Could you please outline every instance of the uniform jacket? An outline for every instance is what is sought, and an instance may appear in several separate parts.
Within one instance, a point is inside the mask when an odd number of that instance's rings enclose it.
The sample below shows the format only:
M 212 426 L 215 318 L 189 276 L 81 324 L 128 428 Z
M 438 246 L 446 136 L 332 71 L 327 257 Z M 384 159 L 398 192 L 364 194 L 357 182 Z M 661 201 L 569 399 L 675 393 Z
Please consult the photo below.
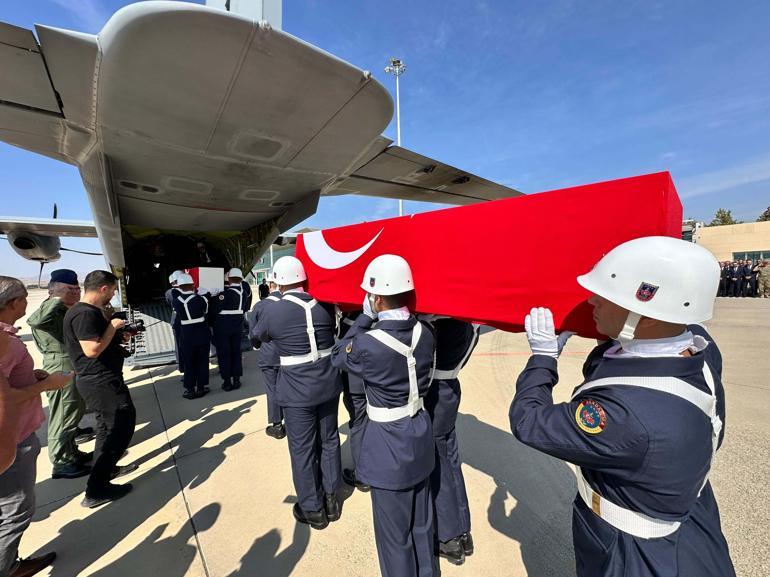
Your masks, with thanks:
M 267 298 L 258 301 L 248 315 L 249 329 L 249 335 L 250 339 L 258 339 L 257 328 L 259 319 L 266 309 L 278 301 Z M 267 342 L 260 347 L 259 352 L 258 366 L 262 368 L 273 367 L 278 367 L 280 364 L 279 356 L 274 342 Z M 278 290 L 266 296 L 274 297 L 279 300 L 282 295 Z
M 177 322 L 176 315 L 176 310 L 174 307 L 173 302 L 177 294 L 181 292 L 177 287 L 172 287 L 165 291 L 164 295 L 165 299 L 168 304 L 172 309 L 171 317 L 170 322 L 174 330 L 178 330 L 179 326 Z
M 702 576 L 733 575 L 713 495 L 708 485 L 698 498 L 712 458 L 712 428 L 708 417 L 692 404 L 671 394 L 630 386 L 607 386 L 587 390 L 569 403 L 553 404 L 552 389 L 558 380 L 555 360 L 545 355 L 533 355 L 517 381 L 517 392 L 509 413 L 512 431 L 519 440 L 541 451 L 580 466 L 591 487 L 601 495 L 617 505 L 663 520 L 684 522 L 681 529 L 665 538 L 641 539 L 615 529 L 586 507 L 580 497 L 576 498 L 573 525 L 579 576 Z M 724 423 L 725 413 L 724 390 L 721 381 L 722 358 L 713 341 L 703 350 L 689 357 L 625 358 L 605 358 L 604 353 L 612 342 L 596 347 L 582 368 L 586 381 L 617 376 L 675 376 L 705 392 L 710 392 L 701 371 L 705 362 L 714 376 L 718 413 Z M 605 422 L 590 431 L 584 429 L 579 419 L 580 407 L 588 404 L 599 408 Z M 699 565 L 706 556 L 682 556 L 688 546 L 680 547 L 681 538 L 694 547 L 713 551 L 712 568 L 707 570 Z M 700 326 L 694 325 L 688 329 L 710 341 L 710 335 Z
M 73 368 L 64 344 L 63 327 L 65 315 L 68 309 L 59 298 L 49 297 L 40 306 L 27 320 L 37 347 L 44 357 L 43 369 L 50 372 L 61 370 L 68 371 Z
M 360 454 L 356 460 L 356 476 L 362 481 L 378 488 L 397 490 L 412 487 L 427 478 L 433 470 L 435 454 L 430 416 L 422 409 L 416 415 L 385 423 L 364 418 Z M 411 342 L 413 329 L 418 320 L 412 316 L 406 320 L 384 320 L 373 325 L 373 320 L 366 315 L 361 314 L 344 337 L 334 347 L 332 357 L 334 366 L 362 378 L 368 402 L 371 406 L 393 408 L 406 405 L 409 394 L 409 378 L 406 358 L 367 334 L 371 328 L 381 329 L 408 346 Z M 420 398 L 427 394 L 431 381 L 435 347 L 435 340 L 429 326 L 423 322 L 422 334 L 414 352 Z
M 342 385 L 338 371 L 332 367 L 330 357 L 326 355 L 315 362 L 280 367 L 276 385 L 279 405 L 287 407 L 304 407 L 313 406 L 326 402 L 341 392 Z M 305 310 L 298 305 L 286 299 L 286 295 L 290 294 L 306 302 L 312 301 L 313 297 L 308 293 L 292 291 L 283 295 L 282 299 L 263 311 L 259 316 L 256 327 L 256 336 L 264 343 L 274 342 L 278 356 L 294 356 L 305 355 L 311 353 L 307 329 Z M 318 303 L 311 311 L 313 325 L 318 350 L 330 349 L 334 343 L 335 317 L 333 306 L 325 303 Z
M 247 306 L 250 302 L 250 291 L 247 295 L 241 286 L 227 285 L 223 291 L 211 297 L 210 300 L 209 315 L 213 326 L 215 330 L 233 331 L 240 330 L 244 317 L 243 313 L 249 310 Z M 235 311 L 240 310 L 242 314 L 222 314 L 223 311 Z
M 183 321 L 200 318 L 207 319 L 208 303 L 205 297 L 196 294 L 191 291 L 185 292 L 177 289 L 175 293 L 175 297 L 173 301 L 173 307 L 176 313 L 176 321 L 183 339 L 180 346 L 184 346 L 189 343 L 202 344 L 210 342 L 210 334 L 209 327 L 206 321 L 189 324 L 184 324 Z M 187 308 L 182 301 L 190 297 L 193 296 L 187 303 Z

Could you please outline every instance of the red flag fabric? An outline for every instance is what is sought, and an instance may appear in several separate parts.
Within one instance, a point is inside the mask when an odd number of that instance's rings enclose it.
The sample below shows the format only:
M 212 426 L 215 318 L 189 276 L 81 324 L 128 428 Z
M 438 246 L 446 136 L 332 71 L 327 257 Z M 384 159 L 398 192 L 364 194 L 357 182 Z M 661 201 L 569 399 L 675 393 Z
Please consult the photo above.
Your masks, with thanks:
M 316 299 L 340 305 L 343 309 L 360 308 L 366 292 L 360 287 L 367 264 L 380 254 L 396 254 L 405 258 L 412 268 L 415 288 L 414 310 L 418 312 L 446 315 L 511 331 L 523 331 L 524 317 L 534 305 L 552 309 L 558 331 L 571 330 L 588 337 L 598 336 L 586 299 L 591 295 L 576 282 L 576 277 L 588 271 L 608 251 L 623 242 L 648 235 L 681 237 L 682 207 L 669 173 L 663 172 L 477 204 L 323 230 L 299 235 L 295 255 L 303 262 L 308 276 L 308 289 Z

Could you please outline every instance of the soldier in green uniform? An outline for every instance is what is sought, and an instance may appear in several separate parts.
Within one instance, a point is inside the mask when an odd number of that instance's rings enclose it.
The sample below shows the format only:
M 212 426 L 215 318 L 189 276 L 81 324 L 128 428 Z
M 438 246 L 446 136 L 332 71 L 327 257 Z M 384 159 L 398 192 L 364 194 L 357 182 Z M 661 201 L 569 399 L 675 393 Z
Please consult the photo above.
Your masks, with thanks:
M 757 296 L 764 298 L 770 298 L 770 267 L 767 260 L 763 260 L 757 269 Z
M 64 317 L 68 309 L 80 300 L 80 288 L 77 275 L 73 270 L 61 269 L 52 272 L 49 284 L 49 296 L 28 319 L 36 345 L 44 357 L 43 369 L 51 373 L 58 371 L 72 371 L 73 366 L 64 346 L 63 329 Z M 49 405 L 48 436 L 48 453 L 53 466 L 52 478 L 74 478 L 84 476 L 90 472 L 90 468 L 87 464 L 92 454 L 80 452 L 77 448 L 78 425 L 85 411 L 85 403 L 78 392 L 74 379 L 61 390 L 47 391 Z

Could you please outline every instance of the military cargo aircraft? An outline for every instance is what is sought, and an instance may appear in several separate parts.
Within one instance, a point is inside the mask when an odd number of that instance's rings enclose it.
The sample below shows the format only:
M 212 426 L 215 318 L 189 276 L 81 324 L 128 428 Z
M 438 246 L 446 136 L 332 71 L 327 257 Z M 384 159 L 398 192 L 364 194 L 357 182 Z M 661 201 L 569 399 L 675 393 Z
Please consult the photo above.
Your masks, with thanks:
M 381 134 L 393 117 L 393 102 L 387 90 L 368 73 L 263 21 L 226 10 L 183 2 L 149 1 L 130 5 L 116 12 L 96 36 L 37 24 L 34 32 L 0 22 L 0 141 L 78 166 L 94 218 L 93 224 L 46 219 L 0 218 L 0 230 L 20 255 L 43 263 L 58 259 L 61 236 L 98 236 L 107 263 L 120 278 L 123 303 L 136 315 L 147 314 L 146 324 L 164 316 L 160 299 L 169 273 L 176 268 L 208 264 L 249 269 L 279 235 L 316 212 L 320 196 L 351 194 L 452 204 L 467 204 L 513 196 L 520 193 L 398 146 Z M 146 353 L 153 357 L 172 346 L 169 333 Z

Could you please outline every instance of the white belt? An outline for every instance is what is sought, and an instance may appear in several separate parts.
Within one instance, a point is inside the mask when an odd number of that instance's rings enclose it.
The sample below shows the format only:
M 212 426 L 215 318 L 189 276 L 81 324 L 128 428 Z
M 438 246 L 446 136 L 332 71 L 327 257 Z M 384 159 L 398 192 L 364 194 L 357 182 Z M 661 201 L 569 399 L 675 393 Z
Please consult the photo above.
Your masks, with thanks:
M 181 325 L 186 325 L 200 323 L 206 321 L 205 317 L 199 317 L 201 318 L 196 318 L 184 320 L 181 320 Z
M 641 513 L 626 509 L 615 504 L 600 495 L 593 490 L 583 476 L 582 472 L 578 467 L 577 480 L 578 492 L 588 508 L 612 526 L 624 532 L 637 537 L 648 539 L 664 537 L 670 535 L 679 529 L 681 523 L 656 519 Z
M 449 380 L 456 379 L 459 375 L 459 369 L 451 370 L 443 370 L 435 369 L 432 374 L 434 380 Z
M 367 414 L 370 420 L 377 422 L 392 422 L 407 417 L 412 417 L 418 413 L 423 408 L 424 403 L 422 398 L 418 398 L 416 402 L 402 406 L 393 408 L 375 407 L 367 403 Z
M 218 313 L 221 315 L 243 315 L 243 311 L 242 310 L 238 310 L 224 309 L 226 310 L 222 310 Z
M 332 349 L 328 348 L 329 349 L 319 350 L 314 353 L 312 352 L 304 355 L 288 356 L 280 356 L 280 362 L 281 366 L 290 366 L 315 362 L 321 358 L 327 357 L 331 355 Z

